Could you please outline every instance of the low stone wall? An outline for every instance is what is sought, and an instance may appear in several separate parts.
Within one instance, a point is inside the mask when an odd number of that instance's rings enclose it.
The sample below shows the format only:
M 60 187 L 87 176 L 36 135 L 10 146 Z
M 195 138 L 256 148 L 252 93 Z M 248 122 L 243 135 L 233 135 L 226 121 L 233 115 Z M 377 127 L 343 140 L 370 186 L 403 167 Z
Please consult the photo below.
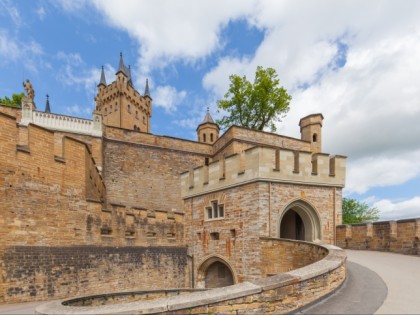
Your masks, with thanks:
M 92 307 L 84 306 L 67 306 L 63 304 L 71 304 L 72 299 L 51 302 L 40 306 L 36 310 L 38 314 L 120 314 L 124 313 L 139 314 L 237 314 L 277 314 L 290 312 L 316 300 L 333 291 L 341 285 L 345 278 L 345 266 L 346 256 L 344 251 L 332 245 L 319 246 L 314 244 L 311 246 L 327 251 L 328 255 L 315 263 L 299 269 L 250 282 L 245 282 L 227 287 L 146 301 L 96 306 Z
M 403 254 L 420 255 L 420 218 L 409 219 L 394 221 L 386 221 L 370 223 L 347 225 L 340 225 L 336 227 L 337 235 L 337 246 L 348 249 L 368 250 L 389 251 Z
M 264 238 L 260 238 L 261 254 L 262 263 L 261 264 L 263 270 L 262 274 L 269 276 L 279 273 L 283 273 L 307 266 L 320 260 L 329 254 L 326 248 L 319 246 L 314 246 L 313 243 L 284 239 Z

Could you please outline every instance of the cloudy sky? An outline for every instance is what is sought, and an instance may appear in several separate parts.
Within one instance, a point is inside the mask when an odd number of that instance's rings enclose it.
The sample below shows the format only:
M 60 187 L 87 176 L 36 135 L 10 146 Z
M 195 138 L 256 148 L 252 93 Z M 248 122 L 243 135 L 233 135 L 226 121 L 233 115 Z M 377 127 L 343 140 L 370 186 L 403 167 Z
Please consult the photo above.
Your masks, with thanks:
M 207 106 L 217 119 L 216 100 L 222 98 L 228 87 L 230 74 L 246 75 L 251 81 L 258 65 L 275 68 L 283 85 L 293 97 L 289 114 L 277 127 L 280 134 L 299 137 L 298 120 L 305 115 L 322 112 L 325 118 L 323 132 L 323 152 L 348 156 L 348 166 L 346 196 L 364 201 L 382 211 L 381 219 L 396 219 L 420 216 L 420 1 L 309 1 L 227 1 L 199 1 L 189 0 L 167 1 L 79 0 L 23 1 L 0 0 L 0 97 L 23 91 L 22 81 L 29 77 L 35 88 L 35 100 L 39 109 L 45 108 L 45 94 L 49 94 L 53 112 L 90 118 L 94 104 L 93 99 L 100 74 L 100 66 L 104 65 L 108 82 L 114 81 L 119 54 L 123 53 L 125 63 L 131 65 L 135 87 L 142 93 L 148 77 L 154 103 L 152 133 L 191 139 L 196 139 L 195 128 L 204 116 Z

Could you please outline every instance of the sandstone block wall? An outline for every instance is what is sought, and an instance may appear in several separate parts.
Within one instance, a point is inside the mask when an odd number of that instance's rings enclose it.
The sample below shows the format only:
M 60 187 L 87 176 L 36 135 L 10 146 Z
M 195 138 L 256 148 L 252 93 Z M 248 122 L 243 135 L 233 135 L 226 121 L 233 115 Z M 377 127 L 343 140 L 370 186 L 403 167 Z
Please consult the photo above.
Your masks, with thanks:
M 420 218 L 415 219 L 407 219 L 395 221 L 387 221 L 361 224 L 345 225 L 340 225 L 336 227 L 337 233 L 337 246 L 350 249 L 389 251 L 399 253 L 405 254 L 420 255 Z
M 5 285 L 2 293 L 1 302 L 13 303 L 28 300 L 43 300 L 64 298 L 86 294 L 102 293 L 138 289 L 145 289 L 167 287 L 185 287 L 188 283 L 186 272 L 188 262 L 185 247 L 132 247 L 128 246 L 120 247 L 96 246 L 90 245 L 86 246 L 11 246 L 6 248 L 2 254 L 2 278 Z
M 264 255 L 261 251 L 261 237 L 279 237 L 279 219 L 289 204 L 295 201 L 303 201 L 313 206 L 319 216 L 321 242 L 333 244 L 334 240 L 334 212 L 337 222 L 341 222 L 341 189 L 317 186 L 275 183 L 259 181 L 248 184 L 208 193 L 185 199 L 185 233 L 191 244 L 191 252 L 194 258 L 195 274 L 195 280 L 198 287 L 203 286 L 202 280 L 203 276 L 200 267 L 208 259 L 217 256 L 227 263 L 234 272 L 235 282 L 249 281 L 266 276 L 267 272 L 272 273 L 267 269 Z M 210 220 L 206 219 L 206 207 L 210 207 L 213 200 L 224 206 L 224 217 Z M 290 268 L 292 263 L 286 262 L 284 268 Z M 213 238 L 216 232 L 217 239 Z
M 183 214 L 170 211 L 153 211 L 149 209 L 127 207 L 121 204 L 106 204 L 100 201 L 106 197 L 106 191 L 94 160 L 88 146 L 80 140 L 64 136 L 60 143 L 53 132 L 37 126 L 19 127 L 15 118 L 4 114 L 0 115 L 0 214 L 0 303 L 7 303 L 66 297 L 70 295 L 101 292 L 105 290 L 161 288 L 166 285 L 185 287 L 190 286 L 188 263 L 183 231 Z
M 186 142 L 186 148 L 180 147 L 176 149 L 163 149 L 157 146 L 151 146 L 147 145 L 123 142 L 104 138 L 104 176 L 108 199 L 109 203 L 122 203 L 130 207 L 138 207 L 153 210 L 173 210 L 183 212 L 183 205 L 180 187 L 179 174 L 189 168 L 204 164 L 206 156 L 188 151 L 189 142 Z M 131 132 L 137 136 L 141 136 L 141 133 Z
M 174 290 L 168 290 L 156 292 L 131 292 L 120 294 L 81 297 L 76 299 L 67 299 L 63 301 L 55 301 L 39 306 L 36 311 L 40 314 L 72 314 L 76 313 L 85 314 L 97 313 L 116 314 L 136 313 L 147 314 L 281 314 L 295 312 L 298 308 L 314 301 L 339 287 L 345 279 L 345 263 L 346 257 L 344 251 L 334 246 L 320 246 L 313 244 L 304 244 L 309 247 L 318 247 L 310 252 L 329 253 L 325 258 L 310 265 L 290 272 L 278 274 L 268 277 L 227 287 L 186 294 L 185 290 L 178 290 L 178 295 L 174 295 Z M 277 247 L 283 240 L 266 239 L 265 246 L 272 246 Z M 144 301 L 144 295 L 150 293 L 150 297 L 156 297 L 156 299 Z M 165 292 L 165 298 L 159 298 Z M 139 301 L 136 303 L 127 303 L 132 301 Z
M 260 238 L 261 246 L 262 262 L 263 274 L 268 276 L 286 272 L 307 266 L 324 258 L 329 253 L 326 249 L 321 247 L 313 246 L 313 244 L 299 241 L 287 240 L 280 240 L 272 238 Z
M 237 153 L 255 146 L 264 146 L 280 148 L 303 151 L 310 151 L 310 143 L 308 142 L 293 138 L 270 133 L 258 131 L 237 126 L 233 126 L 228 129 L 218 141 L 214 144 L 213 149 L 214 158 L 218 160 L 218 159 Z
M 0 104 L 0 112 L 16 118 L 18 122 L 19 121 L 20 121 L 22 113 L 21 108 L 19 107 L 13 107 L 5 105 Z

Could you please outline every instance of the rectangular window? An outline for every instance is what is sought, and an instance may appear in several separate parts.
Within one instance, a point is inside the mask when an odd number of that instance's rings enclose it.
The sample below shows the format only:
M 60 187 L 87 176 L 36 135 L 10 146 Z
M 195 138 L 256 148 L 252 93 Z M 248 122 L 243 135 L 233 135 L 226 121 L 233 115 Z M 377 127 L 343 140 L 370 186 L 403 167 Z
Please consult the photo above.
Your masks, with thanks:
M 207 206 L 205 209 L 205 216 L 207 220 L 212 219 L 223 218 L 225 213 L 223 204 L 218 204 L 218 202 L 216 201 L 211 201 L 211 206 Z
M 218 208 L 217 210 L 218 206 L 217 201 L 213 201 L 215 202 L 212 202 L 212 206 L 213 210 L 214 218 L 218 218 Z
M 223 205 L 219 205 L 218 209 L 219 211 L 219 217 L 224 217 L 224 206 Z
M 207 219 L 212 219 L 213 218 L 212 213 L 212 208 L 210 207 L 208 207 L 206 208 L 207 212 Z

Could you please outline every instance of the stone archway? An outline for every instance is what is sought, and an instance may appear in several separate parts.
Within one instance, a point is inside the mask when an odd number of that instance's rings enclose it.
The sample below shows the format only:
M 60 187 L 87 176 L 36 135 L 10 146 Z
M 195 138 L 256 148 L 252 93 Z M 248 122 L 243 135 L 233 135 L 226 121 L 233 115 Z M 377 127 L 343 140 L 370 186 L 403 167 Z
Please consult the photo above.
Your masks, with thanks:
M 321 227 L 319 215 L 315 208 L 308 203 L 302 200 L 298 200 L 291 203 L 283 209 L 280 216 L 278 225 L 279 229 L 279 237 L 283 238 L 308 241 L 313 242 L 317 242 L 321 241 Z
M 197 278 L 197 288 L 214 288 L 223 287 L 235 284 L 235 278 L 234 273 L 232 269 L 228 263 L 222 258 L 217 256 L 214 256 L 207 259 L 202 263 L 198 269 Z

